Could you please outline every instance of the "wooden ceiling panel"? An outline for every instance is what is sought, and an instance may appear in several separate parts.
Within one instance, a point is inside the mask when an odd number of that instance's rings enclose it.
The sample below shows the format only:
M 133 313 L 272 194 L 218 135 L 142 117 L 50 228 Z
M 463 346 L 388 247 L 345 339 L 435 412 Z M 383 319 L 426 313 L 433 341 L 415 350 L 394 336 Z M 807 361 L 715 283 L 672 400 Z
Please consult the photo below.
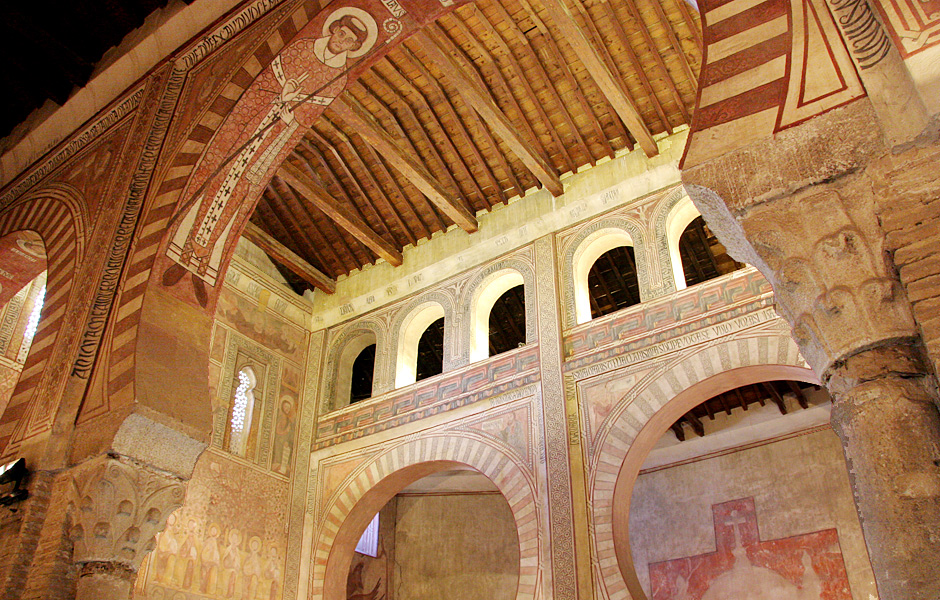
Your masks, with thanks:
M 460 222 L 469 232 L 475 229 L 475 215 L 538 186 L 560 193 L 559 177 L 639 144 L 650 154 L 651 137 L 690 123 L 702 53 L 700 15 L 683 0 L 480 0 L 460 7 L 389 52 L 349 86 L 340 103 L 328 108 L 291 156 L 328 197 L 333 216 L 318 209 L 277 178 L 262 197 L 255 222 L 311 264 L 333 278 L 377 260 L 377 250 L 393 260 L 404 248 Z M 341 208 L 361 223 L 351 231 L 337 211 Z

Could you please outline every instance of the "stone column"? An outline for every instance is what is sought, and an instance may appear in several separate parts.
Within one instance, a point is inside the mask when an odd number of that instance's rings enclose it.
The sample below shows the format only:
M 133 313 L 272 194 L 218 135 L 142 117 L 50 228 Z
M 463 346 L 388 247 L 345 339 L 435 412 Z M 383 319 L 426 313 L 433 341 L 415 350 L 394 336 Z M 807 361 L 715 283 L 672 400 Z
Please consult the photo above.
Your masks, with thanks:
M 858 353 L 831 369 L 828 386 L 835 400 L 831 418 L 833 427 L 842 440 L 851 482 L 856 493 L 857 505 L 867 544 L 873 550 L 870 555 L 882 600 L 894 599 L 929 600 L 940 598 L 940 446 L 940 419 L 923 362 L 915 347 L 901 345 L 886 345 Z
M 843 443 L 855 497 L 881 600 L 935 600 L 940 597 L 940 413 L 935 375 L 925 362 L 922 340 L 909 303 L 885 246 L 885 235 L 876 216 L 876 188 L 865 168 L 868 161 L 863 151 L 876 149 L 874 144 L 853 143 L 849 152 L 831 154 L 833 163 L 814 168 L 810 162 L 800 160 L 821 137 L 807 139 L 807 131 L 838 136 L 845 132 L 844 116 L 834 112 L 806 129 L 781 135 L 773 146 L 762 147 L 761 176 L 729 176 L 733 165 L 740 165 L 742 157 L 732 154 L 683 174 L 692 199 L 734 256 L 759 268 L 773 285 L 778 312 L 792 325 L 793 335 L 806 359 L 830 390 L 834 400 L 832 422 Z M 796 191 L 786 186 L 803 181 Z
M 185 493 L 185 482 L 180 478 L 161 472 L 149 466 L 113 454 L 96 458 L 73 468 L 71 498 L 68 511 L 71 521 L 69 532 L 73 543 L 73 562 L 78 570 L 75 600 L 127 600 L 131 597 L 138 570 L 144 557 L 152 550 L 156 534 L 164 529 L 168 515 L 182 504 Z

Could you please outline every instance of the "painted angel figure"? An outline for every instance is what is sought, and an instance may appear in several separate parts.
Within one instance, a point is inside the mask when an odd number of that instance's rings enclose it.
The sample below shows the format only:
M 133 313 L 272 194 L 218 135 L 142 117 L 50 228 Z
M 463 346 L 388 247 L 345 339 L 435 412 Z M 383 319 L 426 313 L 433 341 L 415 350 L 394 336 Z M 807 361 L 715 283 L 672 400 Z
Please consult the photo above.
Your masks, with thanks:
M 183 198 L 194 198 L 171 241 L 166 254 L 177 263 L 164 272 L 164 285 L 175 285 L 187 270 L 209 285 L 215 286 L 227 239 L 244 200 L 252 201 L 261 191 L 302 133 L 297 130 L 309 128 L 320 114 L 345 87 L 349 61 L 365 55 L 376 43 L 378 31 L 375 21 L 369 13 L 357 7 L 341 7 L 324 20 L 321 37 L 300 39 L 290 44 L 264 69 L 238 102 L 214 138 L 193 177 L 187 185 Z

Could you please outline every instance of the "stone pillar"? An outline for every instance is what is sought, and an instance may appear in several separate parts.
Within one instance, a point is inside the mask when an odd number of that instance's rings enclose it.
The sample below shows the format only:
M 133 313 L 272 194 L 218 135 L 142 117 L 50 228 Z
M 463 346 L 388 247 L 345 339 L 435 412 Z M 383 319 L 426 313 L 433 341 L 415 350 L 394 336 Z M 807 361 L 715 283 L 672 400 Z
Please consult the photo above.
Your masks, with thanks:
M 842 441 L 858 509 L 881 600 L 935 600 L 940 597 L 940 413 L 935 375 L 925 362 L 921 335 L 886 246 L 875 208 L 890 199 L 876 197 L 877 190 L 866 168 L 877 148 L 870 137 L 845 137 L 848 114 L 857 128 L 864 104 L 835 112 L 779 136 L 773 144 L 745 150 L 758 174 L 736 172 L 743 156 L 733 153 L 683 173 L 691 198 L 734 256 L 757 267 L 773 285 L 778 312 L 791 324 L 793 335 L 804 356 L 834 397 L 832 423 Z M 827 162 L 817 166 L 802 157 L 840 149 L 845 142 L 846 152 L 831 152 Z
M 870 555 L 882 600 L 901 598 L 913 600 L 932 600 L 940 598 L 940 454 L 940 419 L 923 362 L 915 348 L 903 345 L 887 345 L 858 353 L 831 369 L 828 386 L 834 398 L 832 425 L 842 440 L 851 482 L 856 493 L 857 505 L 867 544 L 873 550 Z
M 149 466 L 113 454 L 93 459 L 73 469 L 69 514 L 71 521 L 69 532 L 73 543 L 72 560 L 78 570 L 75 600 L 130 600 L 138 569 L 145 555 L 152 550 L 156 534 L 164 529 L 169 514 L 182 504 L 185 493 L 185 482 L 180 478 L 161 472 Z

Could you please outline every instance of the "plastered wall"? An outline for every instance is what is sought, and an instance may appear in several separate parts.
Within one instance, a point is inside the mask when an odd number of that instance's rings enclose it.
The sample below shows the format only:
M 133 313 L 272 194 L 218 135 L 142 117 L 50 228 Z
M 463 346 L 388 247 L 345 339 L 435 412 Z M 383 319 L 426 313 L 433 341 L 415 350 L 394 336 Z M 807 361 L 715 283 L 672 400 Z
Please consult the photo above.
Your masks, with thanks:
M 870 600 L 878 597 L 852 498 L 840 443 L 832 430 L 825 426 L 742 450 L 728 451 L 710 458 L 641 473 L 633 491 L 630 518 L 630 541 L 635 565 L 641 584 L 651 600 L 731 599 L 722 592 L 727 586 L 737 590 L 735 598 L 791 598 L 795 600 Z M 733 546 L 750 548 L 746 555 L 734 557 Z
M 213 433 L 209 448 L 198 460 L 183 506 L 170 517 L 165 531 L 157 537 L 155 549 L 141 569 L 135 598 L 189 600 L 244 598 L 252 600 L 277 600 L 283 597 L 288 523 L 287 511 L 275 509 L 289 505 L 290 473 L 295 460 L 308 334 L 304 326 L 304 304 L 275 282 L 265 264 L 252 264 L 257 258 L 246 247 L 235 261 L 217 308 L 210 359 L 210 387 L 213 393 Z M 249 442 L 243 455 L 232 454 L 226 433 L 239 368 L 250 365 L 259 378 L 254 390 L 254 411 L 249 427 Z
M 519 547 L 512 515 L 506 500 L 498 493 L 485 494 L 399 496 L 397 502 L 395 529 L 395 556 L 390 600 L 435 600 L 445 598 L 456 600 L 510 600 L 515 599 L 519 573 Z

